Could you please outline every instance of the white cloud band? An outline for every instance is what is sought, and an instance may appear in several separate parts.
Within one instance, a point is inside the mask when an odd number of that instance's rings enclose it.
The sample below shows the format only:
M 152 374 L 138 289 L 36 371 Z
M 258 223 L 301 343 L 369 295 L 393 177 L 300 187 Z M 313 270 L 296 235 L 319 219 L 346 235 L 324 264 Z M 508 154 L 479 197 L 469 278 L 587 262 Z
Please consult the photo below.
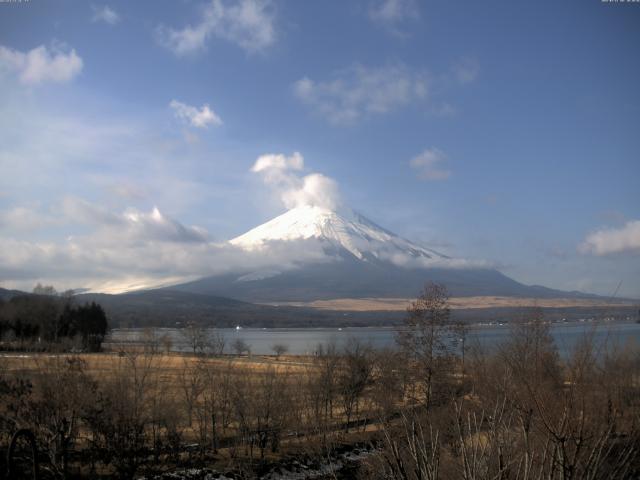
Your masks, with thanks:
M 640 219 L 627 222 L 622 228 L 607 228 L 596 231 L 588 235 L 583 243 L 579 247 L 580 252 L 586 254 L 591 254 L 600 256 L 612 254 L 627 253 L 640 253 Z

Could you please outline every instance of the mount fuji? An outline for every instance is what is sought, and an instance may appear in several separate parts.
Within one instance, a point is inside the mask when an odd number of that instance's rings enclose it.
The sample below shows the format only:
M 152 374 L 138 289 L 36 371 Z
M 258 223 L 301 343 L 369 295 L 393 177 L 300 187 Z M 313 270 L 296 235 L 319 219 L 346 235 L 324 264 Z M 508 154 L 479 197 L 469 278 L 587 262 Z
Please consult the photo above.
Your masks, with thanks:
M 244 270 L 208 277 L 170 288 L 193 293 L 224 296 L 246 301 L 263 303 L 300 302 L 346 298 L 415 298 L 427 281 L 445 284 L 452 296 L 502 296 L 548 298 L 587 296 L 578 292 L 564 292 L 538 286 L 524 285 L 481 263 L 451 257 L 403 238 L 377 225 L 363 216 L 349 209 L 333 210 L 316 206 L 299 206 L 229 241 L 230 245 L 249 254 L 274 258 L 274 264 L 266 268 Z M 276 261 L 281 258 L 284 251 L 287 262 Z
M 247 250 L 261 249 L 274 241 L 294 241 L 314 239 L 324 244 L 325 252 L 346 255 L 365 262 L 376 262 L 382 260 L 419 259 L 426 261 L 448 260 L 447 256 L 404 239 L 381 227 L 356 212 L 346 209 L 339 212 L 316 206 L 301 206 L 292 209 L 281 215 L 231 240 L 231 244 Z

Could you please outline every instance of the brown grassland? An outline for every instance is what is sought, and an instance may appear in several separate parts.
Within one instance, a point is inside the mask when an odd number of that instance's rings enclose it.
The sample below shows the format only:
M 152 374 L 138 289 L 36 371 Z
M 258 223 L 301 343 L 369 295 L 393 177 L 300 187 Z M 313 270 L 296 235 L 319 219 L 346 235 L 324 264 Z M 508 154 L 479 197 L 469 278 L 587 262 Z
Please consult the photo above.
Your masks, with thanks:
M 601 299 L 573 298 L 551 298 L 547 299 L 516 297 L 486 296 L 473 296 L 469 297 L 452 297 L 449 301 L 450 309 L 476 309 L 518 307 L 560 308 L 579 307 L 599 307 L 628 306 L 632 304 L 624 301 L 613 302 Z M 314 308 L 328 310 L 353 311 L 404 311 L 411 305 L 414 300 L 409 298 L 342 298 L 340 299 L 317 300 L 309 302 L 281 302 L 277 305 L 283 305 Z

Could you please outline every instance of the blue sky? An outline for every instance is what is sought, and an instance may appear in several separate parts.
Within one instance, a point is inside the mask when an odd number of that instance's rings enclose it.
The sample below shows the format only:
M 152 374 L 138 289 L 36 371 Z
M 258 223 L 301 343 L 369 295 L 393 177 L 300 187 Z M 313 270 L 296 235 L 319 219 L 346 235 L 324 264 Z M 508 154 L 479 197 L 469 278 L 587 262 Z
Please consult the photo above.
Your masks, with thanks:
M 227 265 L 229 252 L 210 254 L 211 248 L 286 210 L 278 194 L 250 169 L 261 154 L 302 154 L 305 173 L 318 172 L 338 186 L 342 202 L 397 233 L 455 256 L 489 262 L 521 282 L 611 295 L 621 281 L 620 294 L 640 298 L 640 54 L 640 4 L 596 1 L 472 2 L 381 0 L 344 2 L 242 1 L 83 2 L 31 0 L 0 5 L 0 286 L 27 288 L 39 280 L 62 286 L 137 284 L 209 273 L 201 264 Z

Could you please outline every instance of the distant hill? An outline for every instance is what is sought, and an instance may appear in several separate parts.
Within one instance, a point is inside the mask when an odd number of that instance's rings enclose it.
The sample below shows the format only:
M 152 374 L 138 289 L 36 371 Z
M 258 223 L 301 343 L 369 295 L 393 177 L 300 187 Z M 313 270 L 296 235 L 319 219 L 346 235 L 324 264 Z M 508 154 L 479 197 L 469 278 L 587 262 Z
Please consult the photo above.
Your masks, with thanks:
M 0 299 L 4 300 L 8 300 L 16 296 L 23 295 L 27 293 L 17 290 L 12 290 L 1 288 L 0 289 Z
M 171 287 L 172 290 L 229 297 L 251 302 L 279 302 L 323 300 L 341 298 L 388 298 L 392 297 L 415 298 L 420 292 L 425 283 L 430 281 L 445 284 L 452 296 L 507 296 L 537 298 L 598 298 L 597 296 L 578 292 L 566 292 L 539 286 L 526 286 L 493 269 L 415 268 L 404 268 L 388 263 L 365 262 L 349 257 L 329 263 L 307 265 L 263 278 L 249 279 L 246 272 L 214 276 Z
M 261 327 L 317 327 L 338 324 L 343 325 L 347 319 L 349 324 L 386 324 L 398 320 L 402 315 L 397 312 L 367 312 L 355 314 L 348 312 L 322 311 L 310 308 L 298 307 L 279 307 L 253 304 L 228 298 L 166 289 L 158 289 L 116 295 L 102 294 L 81 294 L 76 297 L 78 302 L 95 301 L 102 305 L 115 326 L 153 326 L 176 327 L 192 322 L 204 325 L 220 327 L 250 326 Z
M 161 289 L 117 295 L 97 294 L 84 294 L 76 296 L 78 302 L 95 301 L 103 305 L 113 327 L 179 327 L 191 322 L 206 326 L 213 326 L 222 328 L 235 326 L 269 328 L 366 326 L 399 325 L 407 314 L 403 311 L 357 311 L 323 310 L 305 307 L 257 305 L 228 298 Z M 613 307 L 574 307 L 562 308 L 556 307 L 542 308 L 546 318 L 553 321 L 609 317 L 624 319 L 628 317 L 635 319 L 637 307 L 617 305 Z M 498 308 L 464 308 L 452 310 L 453 319 L 469 322 L 505 322 L 525 316 L 529 307 L 502 307 Z
M 76 295 L 75 300 L 79 304 L 94 301 L 103 306 L 112 328 L 123 327 L 179 327 L 192 322 L 205 326 L 224 328 L 237 326 L 266 328 L 371 326 L 394 325 L 400 324 L 405 316 L 405 311 L 356 311 L 315 309 L 307 307 L 259 305 L 223 297 L 164 289 L 156 289 L 116 295 L 88 293 Z M 636 318 L 637 306 L 617 306 L 610 307 L 595 307 L 543 308 L 545 317 L 554 321 L 584 318 L 615 317 L 619 319 Z M 504 307 L 500 308 L 460 308 L 452 311 L 452 318 L 467 322 L 507 322 L 526 314 L 527 307 Z M 15 290 L 0 289 L 0 296 L 6 299 L 15 296 L 32 294 Z

